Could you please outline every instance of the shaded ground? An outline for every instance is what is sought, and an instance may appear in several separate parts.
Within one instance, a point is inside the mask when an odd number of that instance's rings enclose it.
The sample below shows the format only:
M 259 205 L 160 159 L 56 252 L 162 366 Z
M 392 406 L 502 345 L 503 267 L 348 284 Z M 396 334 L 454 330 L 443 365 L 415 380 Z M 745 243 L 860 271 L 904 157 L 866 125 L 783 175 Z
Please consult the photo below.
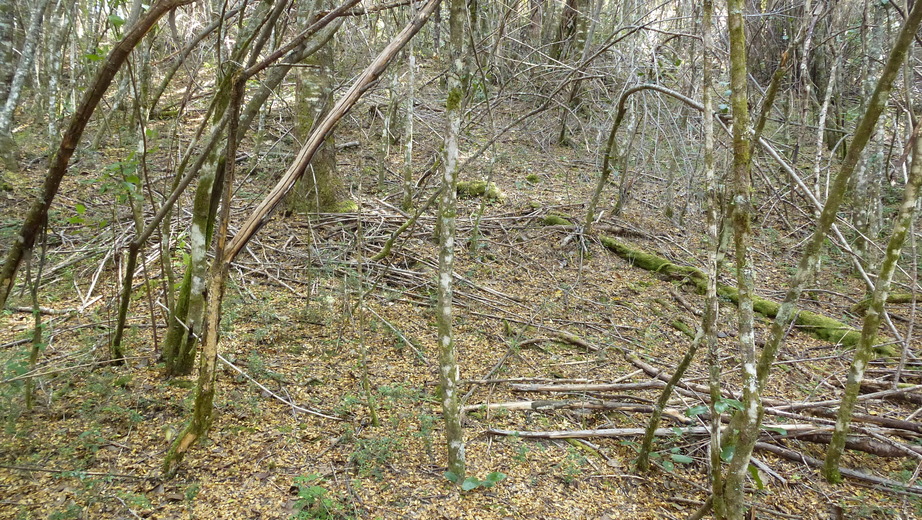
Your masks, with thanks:
M 77 174 L 62 198 L 48 266 L 61 265 L 84 244 L 95 248 L 82 262 L 44 272 L 51 283 L 40 304 L 60 310 L 81 306 L 72 286 L 85 295 L 96 272 L 102 273 L 92 293 L 105 296 L 82 314 L 47 315 L 52 339 L 42 355 L 34 410 L 24 411 L 21 380 L 1 387 L 4 434 L 0 446 L 0 518 L 287 518 L 300 512 L 303 518 L 661 519 L 686 517 L 706 499 L 706 440 L 681 433 L 660 439 L 656 470 L 643 476 L 632 471 L 637 437 L 591 439 L 587 442 L 494 436 L 487 429 L 534 431 L 643 427 L 648 414 L 624 409 L 472 410 L 465 419 L 469 473 L 482 479 L 497 470 L 507 477 L 495 486 L 461 494 L 446 481 L 440 410 L 435 396 L 434 251 L 431 216 L 412 229 L 391 257 L 379 263 L 364 262 L 404 220 L 383 194 L 363 197 L 360 215 L 276 216 L 237 262 L 226 301 L 221 352 L 226 360 L 218 379 L 217 418 L 207 442 L 191 451 L 176 479 L 160 480 L 162 456 L 190 410 L 193 378 L 164 381 L 153 345 L 149 303 L 142 284 L 133 311 L 136 322 L 129 335 L 129 362 L 123 366 L 90 365 L 105 355 L 115 270 L 103 258 L 113 239 L 131 227 L 97 215 L 98 222 L 67 222 L 77 205 L 96 197 Z M 523 130 L 507 137 L 494 177 L 509 199 L 486 205 L 476 247 L 457 254 L 456 327 L 466 405 L 545 399 L 580 399 L 648 406 L 657 395 L 657 388 L 563 395 L 514 391 L 512 384 L 527 382 L 646 383 L 654 380 L 623 357 L 625 349 L 668 373 L 678 362 L 691 340 L 672 325 L 678 319 L 694 329 L 702 300 L 673 283 L 631 266 L 576 229 L 541 225 L 550 211 L 581 217 L 595 171 L 570 150 L 543 146 Z M 757 452 L 766 469 L 753 496 L 760 518 L 911 518 L 922 515 L 920 498 L 855 485 L 829 486 L 807 467 Z M 834 398 L 843 383 L 848 354 L 794 331 L 769 386 L 769 398 L 793 402 Z M 600 222 L 621 229 L 622 239 L 691 266 L 703 257 L 695 215 L 680 227 L 659 215 L 661 186 L 641 181 L 624 217 Z M 802 234 L 774 230 L 775 214 L 765 214 L 757 257 L 761 295 L 778 297 Z M 832 270 L 810 307 L 838 318 L 861 292 L 856 279 L 840 274 L 844 261 L 830 258 Z M 5 380 L 15 376 L 28 345 L 11 343 L 31 336 L 31 315 L 9 311 L 0 316 L 0 338 Z M 904 481 L 916 471 L 917 461 L 848 453 L 846 465 Z M 733 308 L 724 306 L 721 326 L 727 389 L 737 389 Z M 359 168 L 372 160 L 361 150 L 342 156 L 343 165 L 367 186 L 374 185 L 374 173 Z M 462 200 L 458 230 L 468 244 L 480 200 Z M 905 418 L 915 408 L 904 404 L 871 402 L 863 412 Z M 261 184 L 271 180 L 271 166 L 263 165 L 261 175 L 243 190 L 242 204 L 253 204 Z M 824 446 L 780 439 L 781 443 L 821 459 Z M 677 394 L 670 406 L 680 414 L 701 401 Z M 699 359 L 687 380 L 704 385 L 707 371 Z M 561 340 L 561 331 L 580 337 L 590 348 Z M 335 418 L 325 418 L 297 410 L 276 397 Z M 147 275 L 156 280 L 160 269 L 152 262 Z M 664 427 L 682 426 L 682 421 L 666 418 Z M 11 304 L 29 305 L 25 294 Z M 9 204 L 25 198 L 19 191 Z

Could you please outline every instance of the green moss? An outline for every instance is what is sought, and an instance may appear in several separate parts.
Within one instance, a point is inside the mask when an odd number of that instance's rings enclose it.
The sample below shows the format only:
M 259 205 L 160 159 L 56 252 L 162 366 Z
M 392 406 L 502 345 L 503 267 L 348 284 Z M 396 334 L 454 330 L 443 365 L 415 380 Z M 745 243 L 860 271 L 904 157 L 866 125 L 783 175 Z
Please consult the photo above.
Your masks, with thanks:
M 693 329 L 681 320 L 679 319 L 671 321 L 671 325 L 676 329 L 680 331 L 687 336 L 692 339 L 694 339 L 696 335 Z
M 656 272 L 692 285 L 702 294 L 706 289 L 707 277 L 703 272 L 693 267 L 681 266 L 674 264 L 659 256 L 632 248 L 609 237 L 602 236 L 601 241 L 606 248 L 637 266 L 650 271 Z M 820 339 L 848 347 L 857 346 L 861 332 L 837 320 L 805 310 L 798 310 L 795 323 L 802 330 Z M 754 310 L 770 318 L 775 318 L 780 307 L 779 303 L 753 295 L 753 304 Z M 718 285 L 718 294 L 734 303 L 738 303 L 738 291 L 734 286 Z M 874 351 L 881 355 L 892 355 L 888 346 L 877 346 Z
M 547 226 L 558 225 L 568 226 L 572 225 L 572 222 L 566 218 L 558 214 L 551 213 L 542 218 L 542 224 Z
M 463 181 L 457 183 L 457 192 L 460 197 L 467 198 L 484 197 L 490 200 L 494 200 L 500 202 L 505 202 L 507 196 L 492 182 L 488 182 L 481 180 Z
M 354 200 L 348 199 L 339 201 L 333 205 L 328 209 L 328 212 L 335 213 L 350 213 L 357 212 L 359 208 L 357 203 Z
M 448 111 L 459 110 L 462 98 L 462 92 L 460 88 L 453 88 L 449 93 L 446 103 L 446 108 Z

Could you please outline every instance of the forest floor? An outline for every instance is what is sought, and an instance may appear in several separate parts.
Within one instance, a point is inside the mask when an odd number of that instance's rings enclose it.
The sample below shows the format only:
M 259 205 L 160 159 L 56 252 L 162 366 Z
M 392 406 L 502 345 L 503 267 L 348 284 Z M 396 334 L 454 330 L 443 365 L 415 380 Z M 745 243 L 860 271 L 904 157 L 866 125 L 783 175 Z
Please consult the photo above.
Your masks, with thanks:
M 0 354 L 4 367 L 0 407 L 0 519 L 244 518 L 393 519 L 656 519 L 688 517 L 707 499 L 707 440 L 681 429 L 702 422 L 684 413 L 703 402 L 692 393 L 676 394 L 662 425 L 674 433 L 658 439 L 654 471 L 639 475 L 632 466 L 639 443 L 637 435 L 566 440 L 496 434 L 495 430 L 537 432 L 644 427 L 660 384 L 627 354 L 669 374 L 693 341 L 674 324 L 695 328 L 704 299 L 676 282 L 634 267 L 573 226 L 548 226 L 542 221 L 549 212 L 581 219 L 596 176 L 594 163 L 570 148 L 546 145 L 527 127 L 504 136 L 494 163 L 494 179 L 507 198 L 486 203 L 475 248 L 469 247 L 480 198 L 460 199 L 454 323 L 466 406 L 543 401 L 550 403 L 471 408 L 464 419 L 469 476 L 504 480 L 463 493 L 446 480 L 443 431 L 436 397 L 437 355 L 434 316 L 436 253 L 431 212 L 403 237 L 392 255 L 379 263 L 366 261 L 402 222 L 396 181 L 375 192 L 374 151 L 361 147 L 340 152 L 341 170 L 362 188 L 359 213 L 339 215 L 276 215 L 235 263 L 224 307 L 215 421 L 207 440 L 190 451 L 174 479 L 163 480 L 160 469 L 167 448 L 189 414 L 195 377 L 165 380 L 155 346 L 164 329 L 149 326 L 152 307 L 142 283 L 134 305 L 126 365 L 92 364 L 105 357 L 116 283 L 110 244 L 131 232 L 130 221 L 93 205 L 100 197 L 92 172 L 118 157 L 86 156 L 76 164 L 52 220 L 41 305 L 61 312 L 44 316 L 48 345 L 41 354 L 33 410 L 24 409 L 22 380 L 8 381 L 21 371 L 33 325 L 30 312 L 7 311 L 0 315 Z M 757 450 L 758 478 L 751 479 L 754 518 L 922 518 L 922 497 L 851 482 L 830 486 L 810 467 Z M 683 265 L 704 265 L 699 216 L 689 211 L 681 225 L 663 215 L 662 185 L 640 175 L 623 216 L 601 220 L 598 231 Z M 843 383 L 850 352 L 793 330 L 768 386 L 767 398 L 790 403 L 835 399 Z M 755 260 L 759 295 L 779 300 L 807 228 L 782 230 L 781 205 L 759 215 Z M 822 279 L 804 306 L 857 325 L 847 310 L 864 292 L 845 261 L 831 254 Z M 850 450 L 843 459 L 845 466 L 906 483 L 917 470 L 917 458 L 882 458 Z M 739 389 L 734 306 L 723 301 L 720 330 L 726 390 Z M 44 161 L 35 161 L 4 197 L 3 226 L 16 226 L 29 190 L 42 177 Z M 241 191 L 235 215 L 244 215 L 285 164 L 265 162 Z M 610 391 L 530 392 L 518 384 L 621 383 Z M 872 416 L 907 417 L 919 405 L 892 401 L 867 401 L 859 410 Z M 821 459 L 826 445 L 787 438 L 782 431 L 769 441 Z M 708 380 L 704 355 L 700 353 L 684 381 L 702 386 Z M 483 158 L 461 175 L 467 180 L 483 176 L 489 162 Z M 891 372 L 895 361 L 882 359 L 868 376 Z M 28 291 L 11 301 L 11 307 L 29 307 Z M 420 165 L 437 145 L 417 146 Z M 152 260 L 145 276 L 157 280 L 160 267 Z M 799 422 L 769 415 L 768 425 Z M 768 320 L 759 318 L 759 336 L 764 338 Z M 65 266 L 72 254 L 85 259 Z M 88 304 L 84 313 L 66 312 Z

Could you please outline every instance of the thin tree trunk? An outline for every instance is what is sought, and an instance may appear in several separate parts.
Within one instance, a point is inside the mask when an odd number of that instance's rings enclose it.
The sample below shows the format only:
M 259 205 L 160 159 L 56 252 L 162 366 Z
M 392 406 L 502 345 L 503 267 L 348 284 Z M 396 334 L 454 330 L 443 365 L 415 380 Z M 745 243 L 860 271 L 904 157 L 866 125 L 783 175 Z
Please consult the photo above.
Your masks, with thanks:
M 239 81 L 239 69 L 230 79 L 231 86 L 226 153 L 226 181 L 223 186 L 222 201 L 215 251 L 215 260 L 210 267 L 208 285 L 206 326 L 204 330 L 203 346 L 195 401 L 191 419 L 169 450 L 163 465 L 164 474 L 172 478 L 185 452 L 208 431 L 213 421 L 216 368 L 218 354 L 217 350 L 220 329 L 221 309 L 226 278 L 230 263 L 224 259 L 233 190 L 233 185 L 239 116 L 245 81 Z
M 713 92 L 711 58 L 713 46 L 713 0 L 704 0 L 702 12 L 702 89 L 704 137 L 704 172 L 706 196 L 705 216 L 707 231 L 708 254 L 706 266 L 707 278 L 705 311 L 702 320 L 702 327 L 708 350 L 710 427 L 709 456 L 712 495 L 716 497 L 720 496 L 722 485 L 720 432 L 721 428 L 721 414 L 716 405 L 722 397 L 721 386 L 721 368 L 717 337 L 717 325 L 719 317 L 719 301 L 717 293 L 719 262 L 721 256 L 719 235 L 720 211 L 719 186 L 716 175 L 715 158 L 715 139 L 713 115 Z M 785 67 L 783 59 L 778 69 Z M 767 93 L 766 100 L 773 99 Z
M 466 66 L 464 27 L 466 4 L 463 0 L 451 0 L 449 12 L 449 41 L 452 66 L 449 70 L 446 115 L 448 126 L 445 141 L 445 156 L 441 198 L 439 210 L 439 279 L 436 315 L 439 341 L 439 390 L 441 394 L 448 458 L 448 471 L 455 475 L 454 479 L 457 484 L 465 479 L 466 465 L 459 397 L 457 387 L 459 374 L 452 328 L 452 293 L 453 264 L 456 223 L 456 189 L 460 132 L 465 94 L 463 84 Z
M 873 349 L 884 310 L 884 306 L 905 240 L 915 213 L 919 189 L 922 184 L 922 140 L 919 136 L 922 125 L 917 125 L 913 137 L 914 142 L 912 164 L 904 194 L 904 198 L 894 225 L 885 256 L 882 262 L 870 305 L 865 314 L 860 341 L 856 349 L 849 369 L 845 391 L 838 412 L 835 430 L 827 452 L 823 472 L 826 479 L 831 482 L 840 482 L 842 478 L 839 469 L 839 462 L 844 449 L 852 414 L 858 395 L 865 370 L 873 355 Z
M 8 95 L 10 90 L 10 84 L 15 73 L 14 64 L 15 65 L 13 44 L 14 40 L 15 24 L 13 9 L 14 0 L 0 0 L 0 105 L 5 104 Z
M 407 211 L 412 210 L 413 202 L 413 150 L 415 105 L 415 78 L 416 58 L 413 40 L 408 43 L 407 50 L 408 72 L 406 98 L 406 117 L 404 143 L 403 186 L 403 193 L 402 210 Z
M 32 6 L 29 25 L 26 31 L 26 38 L 20 55 L 20 59 L 7 95 L 4 105 L 0 110 L 0 134 L 9 135 L 13 114 L 19 104 L 19 99 L 23 88 L 32 68 L 32 63 L 34 59 L 38 42 L 40 38 L 44 14 L 51 0 L 41 0 Z
M 730 81 L 733 124 L 733 200 L 731 206 L 734 231 L 734 248 L 738 294 L 739 326 L 739 356 L 742 366 L 742 397 L 743 411 L 749 420 L 741 430 L 740 441 L 734 454 L 740 455 L 739 451 L 758 439 L 758 428 L 752 428 L 761 410 L 761 402 L 757 383 L 753 301 L 754 281 L 749 255 L 751 236 L 751 183 L 750 178 L 752 129 L 748 110 L 746 41 L 744 18 L 745 0 L 727 0 L 728 27 L 730 46 Z M 715 497 L 714 506 L 718 518 L 726 517 L 732 520 L 743 520 L 746 509 L 744 491 L 751 447 L 750 452 L 741 457 L 734 456 L 724 478 L 722 492 Z

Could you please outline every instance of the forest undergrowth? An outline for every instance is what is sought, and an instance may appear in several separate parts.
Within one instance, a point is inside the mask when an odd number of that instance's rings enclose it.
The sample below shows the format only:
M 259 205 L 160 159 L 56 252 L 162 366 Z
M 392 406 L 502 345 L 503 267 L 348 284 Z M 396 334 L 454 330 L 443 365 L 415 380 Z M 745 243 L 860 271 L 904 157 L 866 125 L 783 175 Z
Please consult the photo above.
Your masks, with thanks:
M 637 473 L 633 466 L 643 428 L 663 383 L 691 343 L 704 299 L 681 280 L 641 269 L 606 249 L 598 238 L 603 235 L 685 266 L 703 265 L 702 219 L 686 201 L 696 190 L 677 186 L 676 207 L 664 212 L 662 178 L 637 170 L 624 213 L 610 218 L 615 188 L 608 188 L 604 215 L 589 235 L 579 225 L 596 177 L 595 159 L 582 148 L 550 145 L 533 129 L 553 122 L 539 118 L 506 135 L 494 151 L 463 170 L 460 180 L 479 180 L 491 169 L 501 198 L 463 197 L 459 203 L 455 327 L 459 349 L 470 481 L 460 491 L 447 480 L 437 385 L 434 216 L 430 210 L 399 239 L 387 259 L 369 261 L 407 217 L 399 208 L 396 179 L 376 188 L 375 152 L 360 124 L 345 125 L 340 140 L 363 143 L 340 151 L 340 168 L 351 184 L 359 212 L 343 214 L 277 213 L 234 263 L 224 306 L 215 423 L 207 440 L 190 452 L 173 480 L 161 476 L 163 456 L 191 410 L 194 376 L 165 380 L 156 345 L 163 336 L 164 311 L 154 303 L 163 279 L 151 248 L 147 269 L 137 281 L 124 365 L 105 364 L 120 269 L 111 244 L 130 241 L 131 220 L 126 208 L 100 202 L 116 185 L 125 147 L 82 153 L 50 219 L 43 258 L 33 257 L 24 272 L 41 273 L 44 347 L 37 366 L 34 408 L 25 409 L 23 373 L 34 329 L 28 291 L 17 293 L 0 317 L 0 417 L 0 518 L 311 518 L 654 519 L 687 517 L 708 499 L 707 439 L 693 428 L 707 425 L 701 411 L 708 372 L 703 356 L 695 361 L 666 410 L 651 473 Z M 758 449 L 750 482 L 757 518 L 913 518 L 922 516 L 921 496 L 854 479 L 833 487 L 813 467 Z M 767 388 L 766 401 L 791 415 L 768 415 L 764 442 L 822 460 L 831 418 L 799 411 L 797 404 L 837 399 L 850 358 L 848 350 L 796 329 L 792 331 Z M 812 218 L 762 192 L 753 254 L 758 295 L 779 301 Z M 853 310 L 865 290 L 844 256 L 830 251 L 821 276 L 802 303 L 805 308 L 859 327 L 861 318 Z M 862 422 L 873 433 L 899 436 L 914 449 L 887 458 L 851 449 L 843 460 L 846 467 L 904 484 L 916 476 L 921 433 Z M 17 224 L 30 190 L 44 174 L 42 150 L 23 144 L 26 174 L 8 177 L 2 198 L 4 230 Z M 239 190 L 234 215 L 243 216 L 284 167 L 282 159 L 244 159 L 250 174 Z M 734 306 L 723 300 L 719 328 L 726 392 L 739 392 Z M 919 408 L 918 393 L 861 402 L 861 417 L 901 418 Z M 871 366 L 869 391 L 887 388 L 896 360 L 882 357 Z M 435 136 L 417 143 L 418 164 L 424 164 L 440 146 Z M 894 321 L 912 319 L 910 306 L 890 306 Z M 188 214 L 173 222 L 181 251 Z M 909 363 L 905 378 L 918 384 L 920 365 Z M 554 438 L 554 433 L 594 430 L 578 438 Z M 474 149 L 481 139 L 471 129 L 463 148 Z M 769 320 L 761 317 L 757 339 L 763 337 Z M 420 204 L 435 188 L 422 187 Z M 875 438 L 879 451 L 891 445 Z

